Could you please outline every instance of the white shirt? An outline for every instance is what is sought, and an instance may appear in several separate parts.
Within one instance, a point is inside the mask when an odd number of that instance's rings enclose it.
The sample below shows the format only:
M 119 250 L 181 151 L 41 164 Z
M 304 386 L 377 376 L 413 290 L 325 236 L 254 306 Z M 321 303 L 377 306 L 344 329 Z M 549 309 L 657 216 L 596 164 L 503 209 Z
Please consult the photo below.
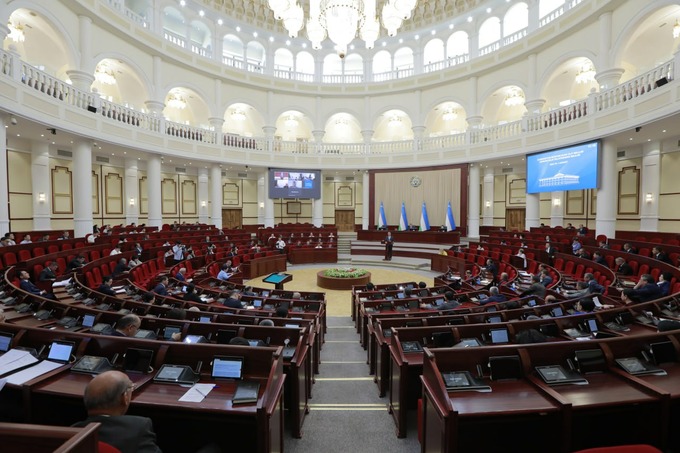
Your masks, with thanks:
M 284 249 L 286 246 L 286 244 L 284 240 L 283 239 L 279 239 L 276 244 L 276 248 L 280 250 Z
M 181 246 L 180 245 L 176 245 L 172 247 L 173 255 L 173 256 L 175 260 L 179 261 L 183 259 L 183 250 Z
M 111 256 L 115 255 L 120 254 L 122 253 L 120 249 L 116 248 L 115 248 L 110 252 L 110 256 Z

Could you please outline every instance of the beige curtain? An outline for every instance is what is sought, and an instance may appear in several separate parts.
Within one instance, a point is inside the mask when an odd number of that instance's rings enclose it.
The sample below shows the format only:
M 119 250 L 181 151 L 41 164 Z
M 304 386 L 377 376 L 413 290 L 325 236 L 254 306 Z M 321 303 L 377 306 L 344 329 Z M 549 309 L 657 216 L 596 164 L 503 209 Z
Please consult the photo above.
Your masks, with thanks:
M 384 205 L 387 223 L 391 225 L 398 225 L 399 223 L 402 201 L 405 205 L 408 220 L 410 224 L 419 225 L 422 205 L 425 201 L 429 220 L 431 226 L 444 225 L 447 205 L 451 201 L 452 210 L 456 223 L 460 224 L 461 215 L 460 208 L 461 184 L 461 172 L 459 168 L 429 171 L 412 171 L 375 173 L 375 205 L 376 225 L 378 221 L 380 202 Z M 417 188 L 410 183 L 414 177 L 420 178 L 421 183 Z

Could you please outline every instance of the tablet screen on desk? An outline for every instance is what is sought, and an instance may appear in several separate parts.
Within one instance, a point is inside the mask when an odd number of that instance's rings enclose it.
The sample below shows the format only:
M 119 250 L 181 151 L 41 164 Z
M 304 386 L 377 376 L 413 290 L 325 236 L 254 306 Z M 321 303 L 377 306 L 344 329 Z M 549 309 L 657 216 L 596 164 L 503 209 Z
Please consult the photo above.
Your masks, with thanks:
M 235 337 L 236 337 L 237 334 L 236 330 L 232 330 L 220 329 L 222 330 L 218 330 L 217 337 L 217 343 L 220 344 L 229 344 L 230 340 Z
M 65 363 L 69 362 L 74 345 L 75 344 L 71 342 L 55 341 L 51 344 L 47 359 L 53 361 L 58 362 Z
M 507 329 L 493 329 L 490 331 L 490 335 L 492 344 L 496 344 L 507 343 L 509 340 L 508 332 Z
M 212 372 L 211 376 L 215 379 L 242 379 L 243 363 L 243 357 L 215 356 L 213 362 Z
M 93 327 L 96 319 L 95 315 L 90 314 L 86 314 L 83 316 L 82 325 L 84 327 Z
M 257 300 L 253 300 L 253 307 L 257 308 L 261 308 L 262 306 L 262 300 L 256 299 Z
M 167 340 L 171 340 L 174 333 L 180 333 L 181 328 L 177 326 L 166 326 L 164 329 L 164 333 L 163 337 Z
M 13 336 L 12 334 L 3 332 L 0 332 L 0 353 L 2 353 L 7 352 L 10 348 L 11 343 Z
M 204 323 L 211 323 L 211 317 L 209 316 L 202 316 L 199 318 L 199 322 Z
M 132 348 L 128 348 L 125 354 L 125 358 L 123 368 L 125 371 L 146 373 L 149 372 L 153 356 L 153 351 L 151 350 Z

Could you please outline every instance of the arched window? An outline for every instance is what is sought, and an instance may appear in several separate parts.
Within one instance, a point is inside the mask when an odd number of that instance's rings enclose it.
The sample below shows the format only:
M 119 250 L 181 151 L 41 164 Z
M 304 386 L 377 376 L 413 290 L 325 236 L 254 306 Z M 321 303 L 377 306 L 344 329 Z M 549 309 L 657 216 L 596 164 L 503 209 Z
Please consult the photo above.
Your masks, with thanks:
M 528 27 L 528 7 L 526 3 L 519 3 L 512 6 L 507 12 L 503 20 L 503 36 L 509 36 Z
M 391 54 L 387 51 L 383 50 L 376 53 L 373 58 L 372 70 L 375 81 L 387 80 L 386 74 L 391 72 L 392 68 Z
M 564 0 L 540 0 L 539 7 L 539 19 L 544 17 L 550 13 L 564 4 Z
M 184 18 L 180 11 L 172 7 L 167 7 L 163 10 L 162 25 L 165 39 L 173 43 L 182 47 L 186 47 L 185 34 L 186 27 Z
M 359 76 L 363 75 L 363 58 L 358 54 L 354 53 L 347 56 L 345 62 L 344 73 L 347 75 L 352 75 Z
M 232 34 L 224 35 L 222 47 L 223 49 L 223 57 L 227 57 L 225 58 L 228 59 L 242 60 L 244 55 L 244 49 L 243 42 L 236 36 Z
M 484 21 L 479 30 L 479 49 L 486 47 L 500 40 L 501 36 L 500 19 L 496 17 L 491 17 Z
M 463 31 L 457 31 L 448 38 L 447 43 L 446 54 L 447 58 L 452 58 L 461 55 L 465 55 L 469 54 L 469 38 L 467 33 Z
M 315 73 L 315 62 L 313 56 L 308 52 L 299 52 L 296 56 L 296 63 L 295 67 L 297 73 L 312 75 L 316 74 Z
M 397 78 L 409 77 L 409 76 L 413 75 L 413 50 L 407 47 L 405 47 L 397 50 L 394 55 L 394 67 L 397 72 Z
M 280 48 L 275 51 L 274 58 L 274 72 L 276 77 L 287 78 L 291 78 L 292 73 L 294 68 L 294 60 L 292 52 L 284 48 Z
M 211 55 L 212 47 L 212 38 L 210 30 L 207 25 L 200 21 L 196 20 L 191 22 L 190 31 L 191 51 L 200 55 L 208 57 Z
M 337 54 L 333 53 L 334 54 L 329 54 L 325 56 L 323 66 L 323 75 L 342 75 L 342 61 Z
M 442 40 L 437 38 L 438 39 L 433 39 L 426 43 L 424 47 L 423 56 L 423 63 L 426 69 L 428 65 L 442 61 L 445 59 L 445 53 L 444 44 Z
M 266 54 L 263 45 L 256 41 L 252 41 L 248 43 L 246 50 L 247 68 L 248 72 L 249 71 L 262 73 L 266 62 Z

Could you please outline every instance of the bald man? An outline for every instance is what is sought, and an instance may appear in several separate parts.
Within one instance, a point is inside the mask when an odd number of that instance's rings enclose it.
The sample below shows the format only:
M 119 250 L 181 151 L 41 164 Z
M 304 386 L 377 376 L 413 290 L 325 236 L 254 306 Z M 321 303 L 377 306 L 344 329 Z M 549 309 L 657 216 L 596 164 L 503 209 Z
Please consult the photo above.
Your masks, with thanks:
M 161 453 L 160 449 L 156 443 L 156 436 L 153 430 L 151 419 L 145 417 L 126 415 L 132 396 L 134 385 L 124 373 L 117 371 L 108 371 L 95 377 L 87 386 L 84 393 L 84 403 L 88 413 L 88 419 L 73 425 L 77 427 L 83 427 L 89 423 L 96 422 L 101 424 L 98 430 L 99 439 L 117 448 L 123 453 Z

